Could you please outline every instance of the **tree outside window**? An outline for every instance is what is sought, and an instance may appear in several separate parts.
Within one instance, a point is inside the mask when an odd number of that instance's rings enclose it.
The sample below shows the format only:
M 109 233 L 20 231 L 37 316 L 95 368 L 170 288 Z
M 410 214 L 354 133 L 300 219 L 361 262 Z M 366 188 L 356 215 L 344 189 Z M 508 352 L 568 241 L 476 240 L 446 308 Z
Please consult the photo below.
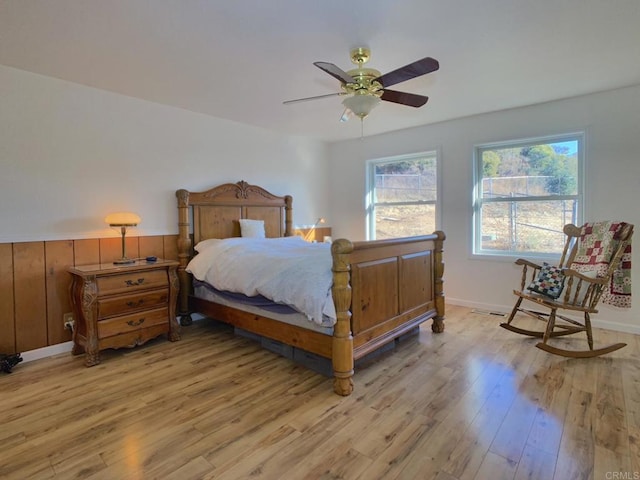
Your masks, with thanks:
M 567 136 L 539 139 L 510 143 L 478 146 L 475 152 L 475 168 L 476 174 L 474 212 L 474 254 L 560 254 L 564 244 L 563 226 L 568 223 L 581 224 L 582 216 L 582 196 L 583 134 L 575 134 Z

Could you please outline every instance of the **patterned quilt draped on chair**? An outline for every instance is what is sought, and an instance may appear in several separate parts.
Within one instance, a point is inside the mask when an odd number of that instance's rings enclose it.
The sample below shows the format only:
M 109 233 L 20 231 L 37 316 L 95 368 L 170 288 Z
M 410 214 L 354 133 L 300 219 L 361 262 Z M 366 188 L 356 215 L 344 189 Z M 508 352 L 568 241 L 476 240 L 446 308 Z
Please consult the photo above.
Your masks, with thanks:
M 623 222 L 611 221 L 587 223 L 583 226 L 577 253 L 570 268 L 581 273 L 596 272 L 598 277 L 605 276 L 614 251 L 618 244 L 621 230 L 627 224 Z M 629 243 L 616 270 L 612 275 L 610 285 L 604 291 L 601 298 L 602 303 L 621 308 L 631 308 L 631 243 Z

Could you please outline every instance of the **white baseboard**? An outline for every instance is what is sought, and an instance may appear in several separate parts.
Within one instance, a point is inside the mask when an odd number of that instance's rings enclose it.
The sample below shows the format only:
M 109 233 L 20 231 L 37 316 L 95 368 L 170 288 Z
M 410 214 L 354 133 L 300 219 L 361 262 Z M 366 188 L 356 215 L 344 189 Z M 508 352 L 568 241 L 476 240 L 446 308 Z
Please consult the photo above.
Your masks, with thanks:
M 513 306 L 508 306 L 478 302 L 472 302 L 465 300 L 445 297 L 445 307 L 447 303 L 448 304 L 467 307 L 472 308 L 488 311 L 495 312 L 499 312 L 509 314 Z
M 73 341 L 62 343 L 37 349 L 21 353 L 21 356 L 24 362 L 28 362 L 55 355 L 63 353 L 71 352 L 73 345 Z
M 617 322 L 601 320 L 591 317 L 592 327 L 600 328 L 608 330 L 616 331 L 633 334 L 640 335 L 640 326 L 626 324 Z
M 465 300 L 447 297 L 446 298 L 446 304 L 475 308 L 493 312 L 501 312 L 509 315 L 514 305 L 506 306 L 504 305 L 488 304 L 480 302 L 472 302 Z M 592 316 L 591 321 L 593 327 L 633 334 L 640 335 L 640 326 L 599 319 L 598 317 Z

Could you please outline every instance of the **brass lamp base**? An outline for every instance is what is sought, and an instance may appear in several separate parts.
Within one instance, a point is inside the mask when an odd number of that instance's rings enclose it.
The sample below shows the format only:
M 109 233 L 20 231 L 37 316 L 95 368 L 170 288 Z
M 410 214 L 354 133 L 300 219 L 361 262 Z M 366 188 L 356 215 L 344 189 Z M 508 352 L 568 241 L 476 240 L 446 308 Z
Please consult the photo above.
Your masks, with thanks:
M 122 257 L 119 259 L 113 262 L 116 265 L 120 265 L 131 264 L 135 263 L 135 260 L 127 258 L 126 253 L 126 248 L 125 239 L 126 231 L 128 226 L 132 226 L 134 225 L 122 224 L 121 227 L 121 247 Z

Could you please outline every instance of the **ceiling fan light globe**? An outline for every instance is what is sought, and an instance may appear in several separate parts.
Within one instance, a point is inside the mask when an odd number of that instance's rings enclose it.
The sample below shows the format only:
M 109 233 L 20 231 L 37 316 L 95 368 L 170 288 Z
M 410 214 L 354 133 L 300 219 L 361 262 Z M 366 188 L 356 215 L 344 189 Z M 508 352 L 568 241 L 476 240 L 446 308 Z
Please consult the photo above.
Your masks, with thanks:
M 367 94 L 356 94 L 345 99 L 342 104 L 354 114 L 362 119 L 369 115 L 372 110 L 379 104 L 380 98 L 376 96 Z

